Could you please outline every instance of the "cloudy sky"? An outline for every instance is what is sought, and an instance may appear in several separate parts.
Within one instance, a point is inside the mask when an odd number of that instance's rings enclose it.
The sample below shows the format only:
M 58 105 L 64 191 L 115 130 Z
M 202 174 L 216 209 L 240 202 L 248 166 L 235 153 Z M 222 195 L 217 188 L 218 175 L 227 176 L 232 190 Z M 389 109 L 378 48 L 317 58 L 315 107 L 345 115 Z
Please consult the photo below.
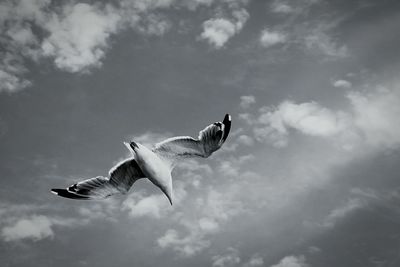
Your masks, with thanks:
M 295 0 L 150 0 L 92 1 L 2 0 L 0 5 L 0 257 L 2 266 L 200 266 L 335 267 L 340 266 L 383 267 L 400 266 L 400 225 L 400 151 L 400 58 L 399 47 L 400 1 Z M 56 197 L 49 192 L 49 188 L 66 186 L 83 179 L 106 174 L 113 165 L 129 155 L 122 142 L 131 139 L 149 145 L 165 138 L 177 135 L 196 135 L 206 125 L 222 119 L 226 112 L 232 115 L 232 132 L 223 148 L 206 160 L 186 161 L 173 171 L 176 201 L 171 208 L 165 196 L 147 180 L 139 180 L 129 194 L 102 201 L 75 201 Z

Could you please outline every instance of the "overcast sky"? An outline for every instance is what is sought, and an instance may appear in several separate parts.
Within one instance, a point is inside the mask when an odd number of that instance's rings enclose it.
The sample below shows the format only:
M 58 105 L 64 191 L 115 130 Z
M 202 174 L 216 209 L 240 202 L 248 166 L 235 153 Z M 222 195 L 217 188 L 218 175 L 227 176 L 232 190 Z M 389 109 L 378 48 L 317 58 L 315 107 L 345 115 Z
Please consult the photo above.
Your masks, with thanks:
M 309 267 L 400 267 L 400 164 L 400 87 L 399 83 L 400 57 L 400 2 L 364 0 L 271 0 L 148 0 L 94 1 L 2 0 L 0 7 L 0 266 L 118 266 Z M 49 192 L 50 188 L 67 186 L 78 181 L 107 173 L 114 164 L 129 155 L 122 142 L 131 139 L 150 146 L 155 142 L 176 135 L 197 135 L 206 125 L 222 119 L 225 113 L 232 114 L 232 132 L 224 146 L 209 158 L 183 162 L 173 173 L 176 199 L 172 208 L 163 194 L 147 180 L 139 180 L 127 195 L 100 201 L 76 201 L 56 197 Z

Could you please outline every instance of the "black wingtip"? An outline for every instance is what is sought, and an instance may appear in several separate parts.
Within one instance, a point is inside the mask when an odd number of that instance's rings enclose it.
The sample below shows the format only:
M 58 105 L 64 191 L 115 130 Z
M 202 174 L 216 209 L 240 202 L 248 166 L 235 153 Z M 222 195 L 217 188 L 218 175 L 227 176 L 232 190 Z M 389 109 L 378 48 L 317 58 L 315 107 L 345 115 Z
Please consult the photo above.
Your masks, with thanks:
M 132 149 L 134 150 L 139 147 L 138 146 L 134 141 L 133 142 L 132 140 L 129 144 Z
M 72 199 L 90 199 L 89 197 L 77 195 L 78 194 L 74 194 L 65 189 L 51 189 L 51 192 L 56 195 L 67 198 Z
M 224 118 L 223 123 L 225 126 L 224 130 L 224 134 L 222 138 L 222 140 L 224 143 L 227 138 L 229 134 L 231 127 L 231 116 L 228 114 L 226 114 Z
M 230 114 L 226 114 L 223 121 L 224 124 L 228 122 L 229 121 L 230 123 L 231 119 L 231 115 Z

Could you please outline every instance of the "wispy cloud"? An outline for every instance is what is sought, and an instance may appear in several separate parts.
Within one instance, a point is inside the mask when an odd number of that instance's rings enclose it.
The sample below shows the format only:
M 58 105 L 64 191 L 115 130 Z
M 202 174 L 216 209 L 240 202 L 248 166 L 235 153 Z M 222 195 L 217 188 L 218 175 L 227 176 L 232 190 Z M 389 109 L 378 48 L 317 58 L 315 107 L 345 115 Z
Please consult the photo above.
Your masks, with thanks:
M 339 44 L 334 40 L 332 36 L 328 35 L 327 31 L 331 30 L 324 27 L 317 27 L 317 28 L 310 33 L 310 34 L 305 37 L 304 42 L 306 47 L 310 53 L 319 54 L 326 56 L 333 59 L 340 58 L 346 58 L 349 54 L 347 47 Z
M 365 206 L 365 202 L 361 201 L 362 200 L 355 198 L 353 198 L 348 200 L 345 204 L 332 210 L 329 214 L 324 220 L 323 224 L 322 224 L 324 227 L 331 228 L 335 226 L 339 221 L 354 211 Z
M 279 26 L 278 30 L 265 29 L 261 34 L 260 42 L 266 47 L 281 43 L 287 43 L 291 48 L 295 47 L 303 51 L 307 56 L 311 55 L 320 60 L 339 60 L 344 58 L 348 58 L 351 54 L 347 46 L 335 34 L 335 30 L 342 20 L 344 16 L 318 16 L 314 11 L 323 6 L 324 2 L 317 0 L 285 1 L 287 0 L 274 0 L 269 7 L 270 12 L 281 15 L 282 20 Z

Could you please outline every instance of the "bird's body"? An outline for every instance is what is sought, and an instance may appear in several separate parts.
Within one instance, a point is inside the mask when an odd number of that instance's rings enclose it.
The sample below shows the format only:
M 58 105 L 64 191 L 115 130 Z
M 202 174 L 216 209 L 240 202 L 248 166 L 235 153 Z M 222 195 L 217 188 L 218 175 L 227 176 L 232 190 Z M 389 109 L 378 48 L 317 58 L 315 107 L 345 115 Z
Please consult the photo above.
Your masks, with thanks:
M 135 159 L 143 173 L 152 183 L 160 188 L 167 197 L 172 205 L 172 178 L 171 174 L 172 168 L 171 164 L 166 160 L 161 158 L 155 153 L 143 145 L 133 142 L 129 143 L 124 143 L 131 151 L 134 155 Z
M 125 144 L 131 152 L 133 157 L 124 160 L 112 168 L 109 173 L 109 177 L 100 176 L 88 179 L 75 184 L 65 189 L 52 189 L 51 191 L 57 195 L 68 198 L 77 199 L 102 199 L 117 194 L 123 194 L 127 193 L 135 181 L 142 178 L 147 178 L 165 194 L 172 206 L 173 198 L 173 189 L 171 173 L 176 164 L 183 159 L 193 157 L 201 157 L 206 158 L 221 147 L 228 135 L 231 127 L 231 117 L 227 114 L 222 122 L 217 122 L 207 126 L 204 130 L 200 131 L 198 139 L 187 136 L 175 137 L 165 140 L 157 144 L 151 149 L 132 141 Z

